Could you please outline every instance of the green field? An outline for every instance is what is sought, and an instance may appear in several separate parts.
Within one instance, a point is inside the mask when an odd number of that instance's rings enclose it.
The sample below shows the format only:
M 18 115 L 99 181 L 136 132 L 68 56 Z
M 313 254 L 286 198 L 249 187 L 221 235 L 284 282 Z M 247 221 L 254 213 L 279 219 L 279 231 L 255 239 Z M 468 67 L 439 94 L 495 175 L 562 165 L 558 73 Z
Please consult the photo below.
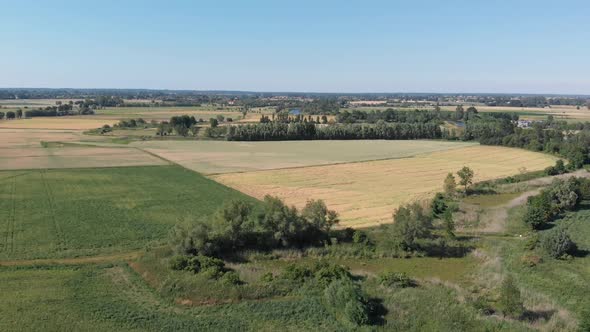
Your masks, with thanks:
M 222 203 L 233 198 L 251 199 L 246 196 L 195 173 L 175 166 L 81 169 L 26 171 L 0 171 L 0 260 L 86 256 L 127 251 L 142 248 L 148 244 L 161 243 L 170 228 L 181 221 L 192 220 L 211 214 Z
M 278 329 L 296 331 L 316 329 L 334 331 L 342 329 L 316 298 L 295 298 L 275 301 L 247 302 L 219 306 L 183 307 L 161 299 L 148 287 L 125 265 L 113 266 L 83 266 L 36 268 L 0 268 L 0 292 L 2 296 L 0 303 L 0 331 L 189 331 L 212 330 L 226 331 L 261 330 L 269 331 Z

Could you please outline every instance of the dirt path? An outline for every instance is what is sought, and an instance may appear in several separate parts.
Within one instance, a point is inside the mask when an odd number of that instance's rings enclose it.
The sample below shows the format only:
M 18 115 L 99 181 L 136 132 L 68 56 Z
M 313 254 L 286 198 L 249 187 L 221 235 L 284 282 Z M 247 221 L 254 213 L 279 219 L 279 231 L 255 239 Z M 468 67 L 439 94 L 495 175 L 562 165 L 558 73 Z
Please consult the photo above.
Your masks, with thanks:
M 52 259 L 44 259 L 22 260 L 10 260 L 0 261 L 0 266 L 23 266 L 46 265 L 67 265 L 90 264 L 104 263 L 116 261 L 123 261 L 138 258 L 142 252 L 136 250 L 135 252 L 131 252 L 119 254 L 97 256 L 74 258 Z
M 536 187 L 535 189 L 531 189 L 523 192 L 517 197 L 501 205 L 476 212 L 481 226 L 471 229 L 464 229 L 463 232 L 472 233 L 499 234 L 505 232 L 508 219 L 508 211 L 513 208 L 523 205 L 527 202 L 528 198 L 539 194 L 544 187 L 549 185 L 557 179 L 567 179 L 573 177 L 590 177 L 590 173 L 584 170 L 578 170 L 578 171 L 571 173 L 555 176 L 549 176 L 518 183 L 514 189 Z

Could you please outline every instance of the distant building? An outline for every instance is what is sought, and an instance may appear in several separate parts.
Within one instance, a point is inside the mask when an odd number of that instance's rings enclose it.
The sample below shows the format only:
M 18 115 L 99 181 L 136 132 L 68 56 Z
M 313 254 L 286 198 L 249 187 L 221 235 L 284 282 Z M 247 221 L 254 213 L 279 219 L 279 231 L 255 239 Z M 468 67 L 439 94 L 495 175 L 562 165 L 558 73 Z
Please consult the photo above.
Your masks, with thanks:
M 301 109 L 297 108 L 293 109 L 292 108 L 289 112 L 289 115 L 293 115 L 295 116 L 300 115 L 302 114 Z
M 517 127 L 522 128 L 528 128 L 532 126 L 533 121 L 527 120 L 518 120 L 517 123 Z

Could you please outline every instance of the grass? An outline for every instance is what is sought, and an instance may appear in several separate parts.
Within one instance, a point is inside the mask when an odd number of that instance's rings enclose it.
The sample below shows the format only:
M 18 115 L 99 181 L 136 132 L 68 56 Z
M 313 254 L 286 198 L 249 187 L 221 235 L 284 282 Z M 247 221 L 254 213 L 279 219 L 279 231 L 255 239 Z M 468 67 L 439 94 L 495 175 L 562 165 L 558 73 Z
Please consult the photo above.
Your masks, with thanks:
M 501 253 L 505 260 L 507 269 L 517 275 L 521 285 L 529 290 L 537 292 L 550 298 L 561 306 L 577 314 L 581 314 L 583 310 L 590 308 L 590 285 L 588 281 L 590 277 L 590 257 L 587 253 L 590 249 L 590 210 L 587 209 L 569 213 L 562 219 L 555 222 L 556 226 L 566 228 L 572 239 L 577 245 L 581 253 L 578 257 L 568 260 L 554 259 L 543 254 L 540 250 L 530 251 L 525 249 L 522 241 L 510 241 L 503 243 Z M 541 263 L 533 267 L 526 266 L 522 261 L 523 255 L 538 255 L 543 258 Z M 521 218 L 513 218 L 511 223 L 520 223 Z M 519 217 L 520 213 L 514 216 Z M 546 230 L 540 233 L 550 231 Z
M 56 170 L 46 170 L 22 172 L 0 172 L 0 249 L 0 260 L 44 258 L 62 258 L 117 253 L 138 249 L 152 243 L 161 243 L 172 226 L 182 221 L 189 221 L 209 215 L 225 202 L 233 198 L 250 199 L 244 195 L 188 170 L 175 166 L 139 167 Z
M 476 145 L 476 143 L 463 143 L 443 141 L 396 141 L 374 140 L 349 140 L 347 141 L 299 141 L 277 142 L 237 142 L 215 141 L 152 141 L 132 143 L 136 146 L 178 163 L 188 168 L 205 174 L 249 171 L 343 163 L 382 159 L 403 158 L 431 152 L 455 149 Z
M 302 207 L 308 199 L 324 199 L 329 207 L 339 212 L 344 226 L 361 227 L 390 222 L 393 211 L 402 204 L 429 199 L 436 192 L 442 190 L 443 179 L 450 172 L 455 172 L 464 166 L 470 166 L 475 171 L 475 181 L 480 181 L 503 177 L 519 173 L 519 167 L 525 166 L 531 170 L 543 169 L 555 163 L 556 158 L 544 154 L 510 148 L 486 146 L 471 146 L 424 154 L 411 158 L 299 168 L 253 172 L 224 174 L 212 176 L 215 180 L 255 197 L 260 198 L 268 194 L 282 197 L 287 203 Z
M 295 331 L 320 329 L 330 331 L 342 330 L 342 326 L 338 324 L 324 308 L 318 298 L 298 298 L 259 302 L 244 302 L 236 304 L 216 306 L 206 306 L 190 308 L 176 305 L 159 297 L 123 264 L 112 266 L 86 266 L 31 268 L 0 268 L 0 291 L 3 295 L 3 299 L 0 303 L 0 330 L 6 331 L 61 330 L 96 331 L 114 330 L 119 331 L 141 331 L 250 330 L 284 330 Z
M 475 205 L 481 208 L 490 208 L 500 206 L 506 204 L 512 200 L 520 195 L 520 193 L 500 193 L 493 195 L 477 195 L 465 197 L 462 201 L 465 203 Z
M 453 290 L 442 285 L 429 285 L 425 287 L 413 288 L 407 288 L 396 291 L 386 290 L 378 287 L 370 290 L 370 294 L 383 298 L 383 305 L 390 310 L 385 317 L 386 323 L 379 330 L 392 331 L 529 331 L 526 327 L 518 323 L 491 318 L 482 318 L 472 306 L 458 300 L 458 294 Z

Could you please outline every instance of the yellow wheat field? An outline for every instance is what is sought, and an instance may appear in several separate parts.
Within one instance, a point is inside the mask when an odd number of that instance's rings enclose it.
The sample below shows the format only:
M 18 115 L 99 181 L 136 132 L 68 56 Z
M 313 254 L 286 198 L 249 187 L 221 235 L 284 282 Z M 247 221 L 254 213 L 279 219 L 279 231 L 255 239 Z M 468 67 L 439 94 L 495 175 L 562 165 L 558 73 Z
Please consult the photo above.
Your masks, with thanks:
M 329 207 L 339 212 L 343 226 L 363 227 L 392 221 L 392 212 L 402 204 L 413 201 L 426 199 L 442 189 L 443 180 L 448 172 L 454 172 L 465 166 L 471 167 L 475 172 L 475 182 L 517 174 L 525 168 L 529 171 L 539 170 L 555 163 L 556 158 L 548 155 L 513 148 L 485 146 L 472 146 L 462 148 L 419 155 L 411 158 L 287 169 L 223 174 L 212 176 L 215 180 L 255 197 L 260 198 L 268 194 L 281 197 L 288 203 L 301 208 L 308 199 L 324 199 Z

